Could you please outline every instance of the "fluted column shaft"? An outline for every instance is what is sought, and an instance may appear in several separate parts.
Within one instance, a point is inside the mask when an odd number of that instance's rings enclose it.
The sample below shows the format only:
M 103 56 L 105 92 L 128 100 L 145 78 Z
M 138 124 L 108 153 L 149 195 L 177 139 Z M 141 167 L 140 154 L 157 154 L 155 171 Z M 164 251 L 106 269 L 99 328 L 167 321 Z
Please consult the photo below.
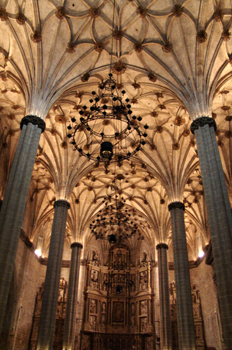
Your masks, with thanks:
M 205 198 L 208 216 L 212 246 L 215 263 L 215 270 L 216 274 L 218 295 L 221 315 L 222 325 L 224 338 L 228 349 L 232 349 L 232 260 L 232 216 L 231 209 L 219 152 L 215 134 L 216 124 L 212 118 L 203 117 L 196 120 L 192 123 L 191 129 L 194 133 L 196 138 L 200 164 L 203 182 Z
M 172 233 L 173 249 L 174 265 L 176 289 L 177 305 L 177 317 L 178 327 L 179 345 L 179 349 L 184 350 L 196 350 L 195 341 L 195 334 L 193 314 L 192 306 L 191 289 L 189 270 L 187 246 L 185 229 L 184 218 L 184 207 L 183 203 L 179 202 L 174 202 L 169 205 L 169 208 L 171 216 Z
M 158 244 L 156 248 L 158 252 L 158 260 L 159 282 L 160 308 L 160 350 L 172 350 L 172 333 L 171 326 L 170 303 L 169 288 L 168 267 L 167 254 L 168 246 L 163 243 Z
M 62 259 L 65 234 L 67 216 L 67 212 L 70 206 L 68 202 L 64 200 L 57 200 L 54 204 L 55 211 L 54 215 L 50 245 L 47 267 L 44 289 L 43 297 L 40 320 L 38 334 L 36 350 L 52 350 L 53 346 L 53 342 L 55 327 L 57 306 L 59 293 L 60 273 L 61 275 Z
M 80 258 L 81 254 L 82 244 L 78 243 L 73 243 L 71 246 L 72 251 L 71 256 L 71 260 L 69 278 L 68 292 L 67 299 L 65 319 L 64 327 L 63 350 L 72 350 L 74 349 L 76 318 L 77 304 L 78 286 L 80 267 Z
M 23 222 L 30 182 L 41 132 L 45 130 L 45 124 L 43 120 L 34 116 L 27 116 L 22 119 L 21 126 L 22 131 L 19 140 L 14 159 L 12 165 L 8 181 L 2 206 L 0 218 L 0 335 L 1 333 L 6 307 L 14 266 L 18 243 Z

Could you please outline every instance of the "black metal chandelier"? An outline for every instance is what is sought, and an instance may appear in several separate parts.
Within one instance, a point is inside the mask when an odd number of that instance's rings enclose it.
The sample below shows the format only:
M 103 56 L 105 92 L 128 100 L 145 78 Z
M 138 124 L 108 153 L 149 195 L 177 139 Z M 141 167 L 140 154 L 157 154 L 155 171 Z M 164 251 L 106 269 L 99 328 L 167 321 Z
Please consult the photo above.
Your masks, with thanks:
M 133 219 L 132 210 L 125 206 L 125 199 L 116 193 L 115 198 L 109 196 L 102 201 L 105 205 L 104 209 L 100 210 L 96 218 L 90 223 L 89 227 L 92 233 L 96 239 L 108 239 L 109 243 L 113 244 L 117 243 L 122 242 L 136 234 L 141 235 L 138 226 Z
M 120 163 L 124 160 L 129 158 L 137 153 L 145 143 L 145 139 L 147 136 L 146 130 L 148 129 L 148 125 L 141 125 L 142 117 L 133 115 L 129 98 L 123 99 L 126 91 L 117 89 L 117 83 L 114 79 L 111 72 L 107 79 L 100 84 L 97 92 L 92 90 L 92 97 L 89 101 L 90 107 L 83 105 L 79 111 L 80 118 L 71 117 L 70 123 L 68 126 L 68 136 L 71 140 L 70 143 L 74 146 L 74 150 L 77 150 L 81 156 L 84 156 L 97 162 L 104 162 L 107 166 L 112 160 Z

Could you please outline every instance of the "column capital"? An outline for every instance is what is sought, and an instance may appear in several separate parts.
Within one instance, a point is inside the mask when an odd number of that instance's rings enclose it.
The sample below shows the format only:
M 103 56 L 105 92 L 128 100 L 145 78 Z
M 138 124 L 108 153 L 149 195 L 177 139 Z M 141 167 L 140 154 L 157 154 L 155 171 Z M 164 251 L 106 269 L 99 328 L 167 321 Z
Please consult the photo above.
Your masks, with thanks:
M 196 130 L 200 127 L 202 127 L 206 125 L 209 125 L 209 127 L 214 127 L 215 132 L 217 128 L 215 120 L 212 118 L 207 116 L 203 116 L 201 117 L 196 119 L 192 122 L 191 127 L 191 131 L 194 135 L 195 130 Z
M 33 123 L 31 124 L 36 125 L 42 130 L 42 134 L 44 132 L 46 125 L 44 121 L 40 118 L 36 116 L 32 115 L 28 115 L 24 117 L 23 117 L 20 124 L 20 128 L 22 129 L 23 125 L 28 125 L 28 123 Z
M 174 209 L 178 208 L 183 210 L 184 212 L 185 208 L 185 207 L 183 203 L 181 202 L 173 202 L 169 204 L 168 207 L 168 208 L 170 212 L 173 208 Z
M 54 208 L 62 206 L 63 207 L 67 207 L 68 210 L 70 207 L 69 201 L 68 203 L 66 200 L 57 200 L 56 202 L 55 200 L 54 207 Z
M 168 245 L 164 243 L 159 243 L 161 244 L 157 244 L 156 248 L 157 250 L 160 249 L 164 249 L 168 250 Z
M 71 244 L 71 248 L 78 247 L 82 249 L 83 247 L 83 245 L 82 244 L 78 242 L 75 242 Z

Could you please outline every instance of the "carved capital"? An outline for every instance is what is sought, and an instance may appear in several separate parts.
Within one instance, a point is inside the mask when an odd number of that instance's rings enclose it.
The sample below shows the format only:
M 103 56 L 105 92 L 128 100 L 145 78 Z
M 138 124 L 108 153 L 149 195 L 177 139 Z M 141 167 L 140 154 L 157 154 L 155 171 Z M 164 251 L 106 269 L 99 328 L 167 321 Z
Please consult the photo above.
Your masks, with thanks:
M 82 249 L 83 247 L 83 245 L 82 244 L 78 242 L 75 242 L 71 244 L 71 248 L 73 248 L 78 247 Z
M 177 209 L 175 208 L 182 209 L 184 212 L 185 208 L 185 207 L 183 203 L 181 202 L 172 202 L 174 203 L 170 203 L 168 206 L 169 211 L 173 210 L 171 209 Z
M 57 200 L 56 202 L 55 200 L 54 207 L 54 208 L 62 206 L 62 207 L 66 207 L 68 210 L 70 207 L 69 201 L 68 203 L 66 200 Z
M 46 125 L 44 121 L 40 118 L 36 116 L 32 115 L 28 115 L 24 117 L 23 117 L 21 121 L 20 127 L 22 130 L 23 125 L 28 125 L 28 123 L 33 123 L 31 124 L 36 125 L 42 130 L 42 134 L 44 132 Z
M 200 127 L 202 127 L 206 125 L 209 125 L 209 127 L 214 127 L 215 132 L 216 130 L 216 123 L 214 119 L 209 117 L 204 116 L 200 118 L 198 118 L 192 122 L 191 127 L 191 131 L 194 135 L 195 130 L 196 130 Z
M 164 249 L 168 250 L 168 245 L 164 243 L 161 243 L 157 245 L 156 247 L 157 251 L 159 249 Z

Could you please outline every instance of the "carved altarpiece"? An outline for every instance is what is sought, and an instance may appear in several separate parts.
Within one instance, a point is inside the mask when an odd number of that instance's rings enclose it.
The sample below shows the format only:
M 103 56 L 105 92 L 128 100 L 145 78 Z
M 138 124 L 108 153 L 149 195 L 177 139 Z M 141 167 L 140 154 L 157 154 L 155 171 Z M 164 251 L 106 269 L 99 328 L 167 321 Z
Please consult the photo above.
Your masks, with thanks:
M 53 350 L 62 350 L 63 333 L 65 313 L 66 306 L 67 292 L 67 281 L 63 278 L 60 279 L 59 292 L 57 308 L 56 317 L 55 333 L 54 337 Z M 38 334 L 38 330 L 41 310 L 44 288 L 44 282 L 38 292 L 36 298 L 34 314 L 33 319 L 32 330 L 30 339 L 30 343 L 29 350 L 36 350 L 36 345 Z
M 201 304 L 200 294 L 195 285 L 192 285 L 191 288 L 192 301 L 194 321 L 195 330 L 196 344 L 196 349 L 199 350 L 204 350 L 206 347 L 204 335 L 203 321 L 202 317 Z M 175 282 L 170 283 L 170 296 L 171 312 L 172 330 L 173 346 L 173 350 L 177 350 L 179 349 L 178 344 L 178 337 L 177 318 L 176 295 L 176 291 Z
M 130 252 L 127 246 L 121 244 L 112 246 L 109 252 L 109 258 L 107 264 L 103 266 L 99 260 L 97 252 L 93 252 L 92 259 L 87 265 L 87 280 L 85 294 L 85 316 L 81 338 L 81 350 L 88 350 L 127 349 L 155 349 L 155 331 L 152 322 L 152 300 L 153 296 L 151 288 L 151 263 L 147 261 L 146 253 L 144 259 L 135 266 L 131 263 Z

